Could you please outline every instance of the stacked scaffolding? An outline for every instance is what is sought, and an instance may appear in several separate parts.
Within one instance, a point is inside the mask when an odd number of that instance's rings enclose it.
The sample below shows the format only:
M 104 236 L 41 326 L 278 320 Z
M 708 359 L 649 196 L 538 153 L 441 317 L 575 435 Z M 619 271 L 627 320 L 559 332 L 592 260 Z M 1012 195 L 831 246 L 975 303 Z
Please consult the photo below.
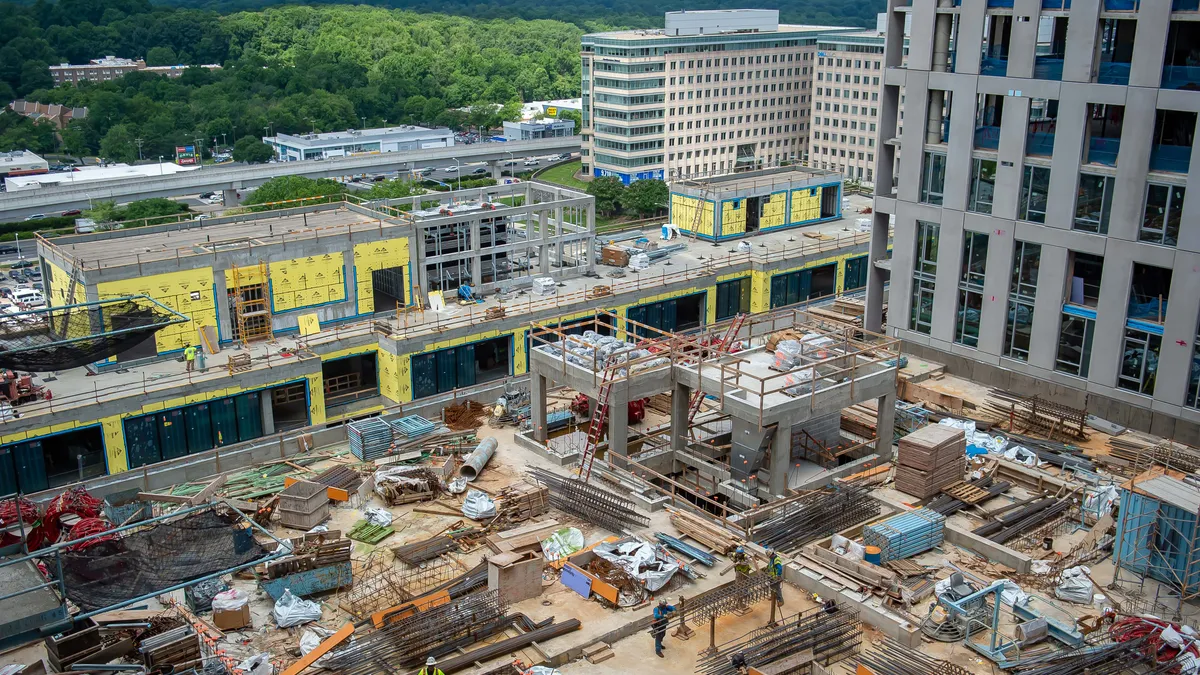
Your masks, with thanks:
M 269 266 L 260 260 L 256 267 L 246 268 L 232 265 L 233 286 L 230 290 L 234 297 L 234 317 L 238 333 L 235 337 L 246 348 L 249 343 L 261 340 L 268 340 L 272 337 L 271 322 L 271 309 L 269 283 Z
M 858 651 L 862 635 L 858 612 L 835 606 L 830 610 L 819 608 L 799 613 L 782 621 L 778 626 L 760 628 L 721 646 L 715 652 L 703 656 L 696 671 L 708 675 L 734 675 L 738 672 L 732 664 L 732 656 L 742 653 L 748 666 L 760 668 L 812 650 L 813 662 L 828 665 L 839 661 Z

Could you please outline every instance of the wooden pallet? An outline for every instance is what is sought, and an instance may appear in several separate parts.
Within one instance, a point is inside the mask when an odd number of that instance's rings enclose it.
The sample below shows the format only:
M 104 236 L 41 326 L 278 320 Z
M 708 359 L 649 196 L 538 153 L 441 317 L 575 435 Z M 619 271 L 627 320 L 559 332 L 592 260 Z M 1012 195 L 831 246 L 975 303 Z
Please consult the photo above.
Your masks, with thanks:
M 976 504 L 990 497 L 989 492 L 978 487 L 962 481 L 959 481 L 942 488 L 942 493 L 959 500 L 967 504 Z
M 365 520 L 359 520 L 351 529 L 346 536 L 350 539 L 373 545 L 380 542 L 393 534 L 395 530 L 391 527 L 383 527 L 371 524 Z
M 906 559 L 900 559 L 886 562 L 885 566 L 905 578 L 922 575 L 928 571 L 925 567 L 921 565 Z

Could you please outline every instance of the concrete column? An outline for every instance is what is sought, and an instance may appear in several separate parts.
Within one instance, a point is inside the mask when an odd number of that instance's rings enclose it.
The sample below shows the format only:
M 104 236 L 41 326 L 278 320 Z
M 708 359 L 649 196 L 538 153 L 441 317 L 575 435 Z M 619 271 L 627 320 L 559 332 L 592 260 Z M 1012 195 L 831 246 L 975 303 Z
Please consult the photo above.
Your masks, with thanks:
M 538 224 L 538 233 L 536 238 L 531 235 L 528 239 L 532 242 L 536 241 L 537 254 L 539 262 L 539 273 L 543 275 L 549 274 L 550 270 L 550 257 L 547 247 L 546 235 L 548 228 L 549 212 L 544 210 L 538 210 L 535 215 L 535 220 Z
M 1098 311 L 1088 381 L 1108 387 L 1116 387 L 1126 320 L 1133 261 L 1127 252 L 1125 256 L 1106 255 L 1097 307 L 1110 309 Z
M 241 201 L 239 194 L 239 190 L 235 188 L 222 189 L 223 203 L 226 208 L 231 208 L 240 205 Z
M 503 169 L 500 161 L 495 161 L 488 162 L 491 177 L 497 181 L 501 181 L 503 177 L 502 174 Z
M 628 421 L 628 403 L 623 396 L 613 396 L 610 399 L 608 411 L 608 434 L 607 438 L 609 454 L 607 459 L 611 465 L 623 468 L 624 464 L 619 458 L 628 458 L 628 438 L 629 434 Z
M 219 269 L 214 271 L 213 282 L 213 290 L 218 326 L 218 340 L 231 340 L 233 321 L 229 307 L 225 271 Z
M 872 232 L 869 246 L 866 305 L 864 327 L 869 331 L 882 332 L 882 308 L 885 296 L 885 288 L 890 276 L 887 270 L 876 267 L 875 262 L 888 259 L 888 244 L 889 214 L 876 210 L 873 214 Z
M 983 300 L 977 349 L 987 354 L 998 355 L 1002 353 L 1004 341 L 1004 331 L 1007 323 L 1008 293 L 1012 275 L 1007 271 L 1012 269 L 1013 243 L 1013 230 L 1006 228 L 995 228 L 990 233 L 985 231 L 989 239 L 986 267 L 987 272 L 982 295 Z M 991 219 L 978 218 L 975 223 L 988 223 Z
M 473 288 L 477 288 L 481 283 L 482 275 L 481 264 L 481 252 L 482 248 L 481 235 L 481 221 L 477 219 L 470 222 L 471 234 L 471 284 Z
M 958 301 L 958 287 L 961 275 L 961 264 L 963 248 L 963 212 L 943 210 L 940 230 L 931 335 L 932 339 L 944 341 L 947 345 L 954 340 Z
M 271 392 L 269 389 L 263 391 L 260 397 L 262 427 L 264 435 L 272 435 L 275 431 Z
M 1144 217 L 1144 200 L 1146 192 L 1146 178 L 1150 162 L 1152 134 L 1156 120 L 1157 90 L 1138 87 L 1129 87 L 1126 95 L 1124 128 L 1130 130 L 1123 133 L 1118 153 L 1116 178 L 1114 187 L 1108 236 L 1131 241 L 1138 241 L 1139 227 Z
M 911 309 L 913 280 L 910 270 L 915 263 L 916 231 L 916 220 L 910 215 L 898 212 L 895 228 L 892 256 L 892 269 L 899 273 L 891 277 L 887 296 L 889 326 L 908 329 Z
M 533 438 L 540 443 L 545 443 L 547 439 L 547 382 L 545 377 L 535 373 L 530 375 L 531 397 L 531 422 Z
M 672 393 L 671 424 L 671 442 L 673 451 L 686 450 L 689 433 L 688 424 L 688 418 L 690 411 L 690 401 L 692 394 L 691 388 L 681 383 L 677 382 Z
M 1165 318 L 1164 331 L 1154 393 L 1154 401 L 1174 405 L 1183 405 L 1190 380 L 1193 346 L 1200 307 L 1193 302 L 1171 302 Z M 1175 264 L 1171 284 L 1170 295 L 1172 299 L 1194 297 L 1190 295 L 1200 284 L 1200 254 L 1178 251 L 1175 255 Z
M 882 461 L 890 461 L 892 458 L 893 430 L 895 422 L 895 413 L 896 393 L 891 393 L 877 398 L 877 419 L 876 426 L 877 430 L 876 453 Z
M 778 423 L 771 443 L 770 472 L 768 489 L 771 495 L 782 496 L 787 494 L 788 484 L 788 471 L 792 464 L 791 453 L 791 435 L 792 423 L 790 418 L 786 418 Z
M 594 201 L 589 201 L 587 208 L 587 229 L 594 234 L 596 226 L 596 216 L 595 212 Z M 587 273 L 593 273 L 595 270 L 595 257 L 593 244 L 594 240 L 586 242 L 588 243 L 586 259 L 587 261 Z
M 1043 244 L 1041 248 L 1041 256 L 1038 274 L 1038 287 L 1035 299 L 1030 343 L 1029 364 L 1053 371 L 1058 349 L 1063 301 L 1069 282 L 1067 278 L 1067 248 Z

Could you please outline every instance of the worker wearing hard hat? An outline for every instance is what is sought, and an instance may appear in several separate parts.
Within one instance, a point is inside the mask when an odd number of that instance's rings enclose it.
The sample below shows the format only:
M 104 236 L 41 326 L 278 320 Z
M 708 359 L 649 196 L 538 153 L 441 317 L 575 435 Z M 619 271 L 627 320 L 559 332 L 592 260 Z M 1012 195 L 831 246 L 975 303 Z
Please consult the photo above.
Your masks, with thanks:
M 737 546 L 736 550 L 731 554 L 730 558 L 734 565 L 734 571 L 738 577 L 747 577 L 753 572 L 752 565 L 756 568 L 752 558 L 748 555 L 743 546 Z
M 446 675 L 441 669 L 437 668 L 437 660 L 432 656 L 427 658 L 425 667 L 419 671 L 418 675 Z
M 785 604 L 782 592 L 783 568 L 783 563 L 781 558 L 773 548 L 768 548 L 767 551 L 768 560 L 767 567 L 771 580 L 771 587 L 776 599 L 777 605 L 781 607 Z

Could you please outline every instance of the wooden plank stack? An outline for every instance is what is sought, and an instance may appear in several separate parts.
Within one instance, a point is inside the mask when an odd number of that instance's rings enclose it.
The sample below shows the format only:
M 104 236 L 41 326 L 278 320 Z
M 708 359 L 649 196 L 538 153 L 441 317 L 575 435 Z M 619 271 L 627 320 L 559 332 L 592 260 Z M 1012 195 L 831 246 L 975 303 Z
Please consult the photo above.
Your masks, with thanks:
M 743 542 L 738 536 L 698 515 L 685 511 L 667 507 L 672 525 L 683 534 L 719 553 L 725 553 Z
M 965 469 L 965 435 L 963 430 L 941 425 L 928 425 L 900 439 L 895 480 L 896 488 L 906 493 L 922 499 L 936 495 L 945 487 L 962 480 Z

